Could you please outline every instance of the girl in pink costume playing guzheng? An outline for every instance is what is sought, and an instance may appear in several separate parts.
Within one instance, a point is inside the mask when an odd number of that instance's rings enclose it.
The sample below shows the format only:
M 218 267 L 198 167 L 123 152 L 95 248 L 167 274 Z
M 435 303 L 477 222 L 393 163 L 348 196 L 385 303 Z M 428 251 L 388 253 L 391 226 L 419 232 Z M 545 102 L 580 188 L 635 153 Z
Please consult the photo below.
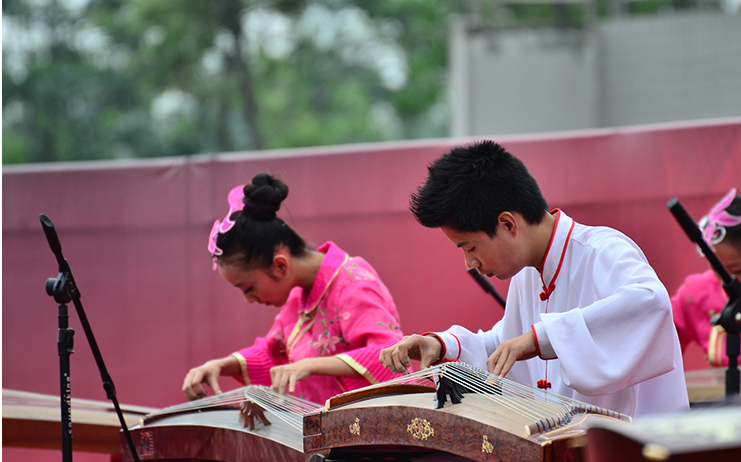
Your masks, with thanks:
M 207 395 L 203 384 L 207 384 L 216 394 L 221 393 L 217 379 L 224 374 L 247 384 L 271 386 L 273 391 L 291 394 L 319 404 L 340 393 L 390 379 L 396 376 L 378 362 L 379 350 L 400 340 L 402 336 L 397 311 L 391 295 L 370 264 L 360 257 L 352 257 L 332 242 L 326 242 L 315 250 L 308 248 L 303 239 L 276 214 L 289 189 L 282 181 L 263 173 L 254 177 L 251 184 L 234 188 L 228 195 L 229 211 L 223 221 L 216 221 L 210 235 L 208 248 L 213 257 L 214 267 L 227 282 L 242 291 L 247 302 L 276 307 L 280 310 L 266 335 L 256 339 L 253 345 L 220 359 L 211 360 L 189 371 L 183 383 L 183 392 L 188 399 L 196 399 Z

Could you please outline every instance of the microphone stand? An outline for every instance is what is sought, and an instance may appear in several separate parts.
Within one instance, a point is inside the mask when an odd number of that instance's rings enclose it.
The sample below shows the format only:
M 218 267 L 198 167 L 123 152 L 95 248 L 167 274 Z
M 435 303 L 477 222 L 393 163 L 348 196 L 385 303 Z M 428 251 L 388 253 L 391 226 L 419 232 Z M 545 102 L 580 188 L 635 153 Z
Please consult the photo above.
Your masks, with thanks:
M 75 307 L 99 369 L 108 400 L 112 401 L 128 443 L 134 462 L 140 462 L 116 397 L 115 387 L 104 363 L 80 300 L 80 294 L 71 272 L 68 262 L 62 255 L 61 245 L 51 220 L 46 215 L 40 214 L 40 220 L 49 245 L 57 260 L 59 267 L 59 276 L 46 280 L 46 291 L 59 305 L 58 323 L 59 327 L 57 345 L 60 362 L 60 390 L 61 412 L 62 448 L 62 462 L 72 462 L 71 386 L 69 357 L 73 352 L 73 340 L 74 330 L 68 327 L 68 312 L 67 305 L 71 300 Z
M 729 299 L 722 311 L 711 318 L 711 324 L 720 325 L 726 330 L 726 354 L 728 358 L 728 366 L 725 379 L 726 399 L 739 396 L 740 380 L 738 366 L 738 358 L 740 351 L 739 338 L 741 331 L 741 284 L 735 276 L 731 275 L 710 247 L 702 237 L 701 231 L 689 215 L 677 198 L 673 198 L 666 204 L 693 243 L 698 245 L 716 273 L 721 276 L 723 288 L 728 295 Z
M 506 309 L 505 306 L 506 303 L 504 298 L 497 292 L 493 286 L 484 276 L 480 274 L 476 268 L 468 268 L 468 272 L 480 286 L 485 292 L 493 296 L 503 309 Z

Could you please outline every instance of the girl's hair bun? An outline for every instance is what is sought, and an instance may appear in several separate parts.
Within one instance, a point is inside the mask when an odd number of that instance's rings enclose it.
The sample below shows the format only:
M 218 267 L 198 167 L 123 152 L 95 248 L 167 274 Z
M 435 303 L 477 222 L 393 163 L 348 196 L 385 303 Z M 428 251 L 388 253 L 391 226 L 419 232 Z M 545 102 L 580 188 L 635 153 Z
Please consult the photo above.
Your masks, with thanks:
M 282 201 L 288 196 L 288 187 L 284 182 L 266 173 L 260 173 L 254 177 L 251 184 L 244 185 L 244 201 L 243 215 L 259 220 L 269 221 L 276 218 L 276 212 L 280 209 Z

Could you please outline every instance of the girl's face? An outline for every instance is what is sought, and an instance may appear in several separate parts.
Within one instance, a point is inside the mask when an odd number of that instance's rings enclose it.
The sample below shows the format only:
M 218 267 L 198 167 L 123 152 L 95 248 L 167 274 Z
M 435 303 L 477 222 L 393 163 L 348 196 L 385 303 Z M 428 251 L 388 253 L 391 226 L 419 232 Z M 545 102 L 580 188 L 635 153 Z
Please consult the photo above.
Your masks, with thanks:
M 716 255 L 721 262 L 726 267 L 729 272 L 737 278 L 741 279 L 741 246 L 737 246 L 727 241 L 723 241 L 714 246 Z
M 292 288 L 286 276 L 286 268 L 277 266 L 275 261 L 270 268 L 246 270 L 242 267 L 233 263 L 219 264 L 218 271 L 225 280 L 242 292 L 247 302 L 280 307 L 285 304 Z

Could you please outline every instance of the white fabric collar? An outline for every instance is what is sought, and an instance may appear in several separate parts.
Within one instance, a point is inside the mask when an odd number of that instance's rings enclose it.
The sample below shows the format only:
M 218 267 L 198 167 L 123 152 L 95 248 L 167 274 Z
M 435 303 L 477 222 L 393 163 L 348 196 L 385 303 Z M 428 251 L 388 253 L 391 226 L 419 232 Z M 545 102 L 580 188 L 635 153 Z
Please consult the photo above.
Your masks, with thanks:
M 556 223 L 554 227 L 554 231 L 543 261 L 541 273 L 541 280 L 544 292 L 540 295 L 542 300 L 546 300 L 550 294 L 555 289 L 555 285 L 568 242 L 574 225 L 574 220 L 557 208 L 551 214 L 555 213 Z

